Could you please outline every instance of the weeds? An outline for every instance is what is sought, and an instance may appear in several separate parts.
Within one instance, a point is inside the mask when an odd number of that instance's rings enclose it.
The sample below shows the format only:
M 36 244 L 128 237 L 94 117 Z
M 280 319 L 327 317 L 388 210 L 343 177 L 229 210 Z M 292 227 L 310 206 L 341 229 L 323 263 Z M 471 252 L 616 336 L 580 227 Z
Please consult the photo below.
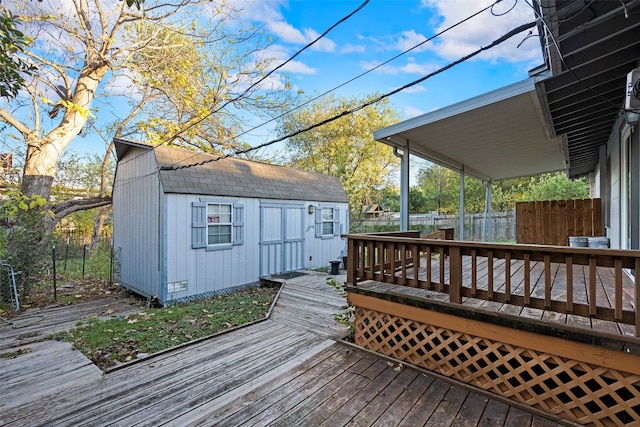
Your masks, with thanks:
M 355 307 L 346 304 L 341 306 L 338 313 L 334 313 L 333 316 L 334 320 L 339 324 L 348 327 L 348 334 L 345 340 L 353 341 L 355 330 L 354 324 L 355 320 Z M 342 285 L 338 284 L 333 277 L 328 277 L 325 282 L 338 292 L 346 301 L 347 294 Z
M 98 366 L 103 369 L 113 366 L 119 362 L 125 362 L 234 327 L 264 318 L 278 290 L 264 287 L 248 290 L 232 294 L 218 296 L 210 299 L 156 309 L 148 309 L 141 313 L 115 317 L 109 320 L 89 319 L 77 328 L 60 334 L 56 337 L 72 343 L 75 349 L 80 350 Z

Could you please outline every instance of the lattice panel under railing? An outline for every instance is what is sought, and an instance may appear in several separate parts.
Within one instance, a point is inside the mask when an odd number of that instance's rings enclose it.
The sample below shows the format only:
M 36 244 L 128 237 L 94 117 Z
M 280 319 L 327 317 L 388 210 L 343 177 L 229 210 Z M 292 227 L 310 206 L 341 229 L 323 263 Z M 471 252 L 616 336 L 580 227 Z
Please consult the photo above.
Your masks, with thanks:
M 447 376 L 579 423 L 599 426 L 640 424 L 640 376 L 601 367 L 482 338 L 358 307 L 356 311 L 355 336 L 356 344 L 368 349 Z

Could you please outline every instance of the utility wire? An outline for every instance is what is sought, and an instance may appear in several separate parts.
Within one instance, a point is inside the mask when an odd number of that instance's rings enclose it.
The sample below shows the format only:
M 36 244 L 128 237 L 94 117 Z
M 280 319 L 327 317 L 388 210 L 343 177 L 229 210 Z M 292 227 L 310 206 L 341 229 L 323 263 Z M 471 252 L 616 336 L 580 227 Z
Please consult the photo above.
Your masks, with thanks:
M 166 142 L 169 142 L 173 139 L 179 136 L 194 126 L 200 123 L 212 115 L 224 108 L 231 103 L 239 100 L 253 88 L 262 82 L 276 71 L 283 67 L 297 57 L 301 53 L 316 43 L 336 27 L 350 18 L 368 4 L 370 0 L 365 0 L 359 7 L 349 14 L 345 16 L 331 26 L 315 39 L 303 47 L 281 64 L 270 71 L 260 79 L 251 85 L 241 94 L 227 101 L 216 109 L 209 112 L 204 116 L 193 122 L 183 129 L 177 132 L 170 137 L 166 138 L 161 142 L 153 146 L 152 145 L 152 150 Z M 247 132 L 244 132 L 226 141 L 228 142 Z M 265 124 L 264 122 L 263 124 L 248 131 L 250 131 L 259 127 Z M 497 0 L 496 2 L 503 1 L 501 0 Z M 269 123 L 273 119 L 265 123 Z
M 422 82 L 478 55 L 484 51 L 488 50 L 502 43 L 516 35 L 535 26 L 536 22 L 534 21 L 515 28 L 494 41 L 487 46 L 482 47 L 471 53 L 437 70 L 392 91 L 388 92 L 349 110 L 344 111 L 331 117 L 286 135 L 248 149 L 242 150 L 238 150 L 233 153 L 199 162 L 180 166 L 169 166 L 161 167 L 160 170 L 180 170 L 200 166 L 231 157 L 233 155 L 245 154 L 252 151 L 263 148 L 282 141 L 339 119 L 350 114 L 352 114 L 403 90 L 409 88 Z
M 461 20 L 442 30 L 428 38 L 398 54 L 377 65 L 326 91 L 266 121 L 240 133 L 224 141 L 223 144 L 228 143 L 263 126 L 280 119 L 317 100 L 376 70 L 406 54 L 431 41 L 447 32 L 472 19 L 495 6 L 503 0 L 496 0 L 494 3 Z M 191 157 L 194 157 L 198 154 L 195 154 Z M 513 6 L 509 11 L 513 10 Z M 188 158 L 183 160 L 185 162 Z
M 275 72 L 286 65 L 297 57 L 301 53 L 316 43 L 327 35 L 331 31 L 339 25 L 347 20 L 366 6 L 370 0 L 365 0 L 361 5 L 349 14 L 342 18 L 331 26 L 315 39 L 296 52 L 296 53 L 284 62 L 273 69 L 266 74 L 247 88 L 239 95 L 230 100 L 228 100 L 216 109 L 211 111 L 202 117 L 195 121 L 165 140 L 167 142 L 182 134 L 194 126 L 202 122 L 212 115 L 224 108 L 231 103 L 237 101 L 247 94 L 252 89 L 270 76 Z

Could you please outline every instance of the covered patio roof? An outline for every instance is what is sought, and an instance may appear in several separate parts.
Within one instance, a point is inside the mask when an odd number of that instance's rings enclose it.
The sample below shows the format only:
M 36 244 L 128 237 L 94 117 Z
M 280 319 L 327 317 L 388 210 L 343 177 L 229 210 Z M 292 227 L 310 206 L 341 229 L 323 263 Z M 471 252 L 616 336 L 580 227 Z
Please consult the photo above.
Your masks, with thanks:
M 566 170 L 565 153 L 562 137 L 551 137 L 536 90 L 536 83 L 549 75 L 537 75 L 522 81 L 376 131 L 373 137 L 378 141 L 397 148 L 407 150 L 412 154 L 449 168 L 460 171 L 484 181 L 493 181 L 562 170 Z

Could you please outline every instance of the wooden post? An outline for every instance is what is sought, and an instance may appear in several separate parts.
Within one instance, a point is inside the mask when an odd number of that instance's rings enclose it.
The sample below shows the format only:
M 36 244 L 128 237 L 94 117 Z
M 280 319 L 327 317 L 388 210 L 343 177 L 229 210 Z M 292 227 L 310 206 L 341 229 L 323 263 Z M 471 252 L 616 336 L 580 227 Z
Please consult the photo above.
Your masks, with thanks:
M 459 246 L 450 246 L 449 251 L 450 286 L 449 290 L 451 303 L 461 304 L 462 274 L 462 260 L 461 251 Z
M 358 263 L 358 254 L 356 250 L 355 240 L 352 238 L 348 238 L 347 259 L 347 284 L 352 286 L 356 286 L 356 270 Z
M 589 298 L 588 296 L 589 304 L 589 315 L 594 317 L 597 313 L 596 280 L 596 259 L 594 255 L 589 258 Z
M 551 272 L 550 255 L 544 255 L 544 264 L 545 286 L 545 301 L 544 305 L 547 309 L 551 307 Z
M 530 255 L 528 252 L 524 254 L 524 305 L 529 307 L 530 303 L 530 281 L 531 283 L 530 277 L 531 273 L 530 262 Z
M 622 277 L 623 273 L 622 268 L 622 259 L 617 257 L 614 261 L 615 277 L 615 300 L 614 317 L 616 321 L 622 320 Z
M 444 291 L 443 290 L 444 285 L 445 269 L 445 255 L 444 248 L 440 246 L 439 251 L 439 257 L 440 255 L 439 262 L 439 277 L 439 283 L 437 289 L 440 292 Z
M 573 260 L 571 255 L 567 255 L 565 259 L 566 267 L 566 309 L 567 313 L 573 313 Z
M 511 253 L 506 251 L 505 256 L 505 271 L 504 275 L 505 279 L 505 302 L 509 303 L 511 299 Z
M 472 271 L 471 278 L 471 296 L 475 298 L 477 291 L 477 252 L 474 248 L 471 252 L 472 263 L 471 267 Z
M 494 282 L 493 259 L 493 251 L 488 251 L 487 257 L 488 269 L 488 299 L 493 301 Z

